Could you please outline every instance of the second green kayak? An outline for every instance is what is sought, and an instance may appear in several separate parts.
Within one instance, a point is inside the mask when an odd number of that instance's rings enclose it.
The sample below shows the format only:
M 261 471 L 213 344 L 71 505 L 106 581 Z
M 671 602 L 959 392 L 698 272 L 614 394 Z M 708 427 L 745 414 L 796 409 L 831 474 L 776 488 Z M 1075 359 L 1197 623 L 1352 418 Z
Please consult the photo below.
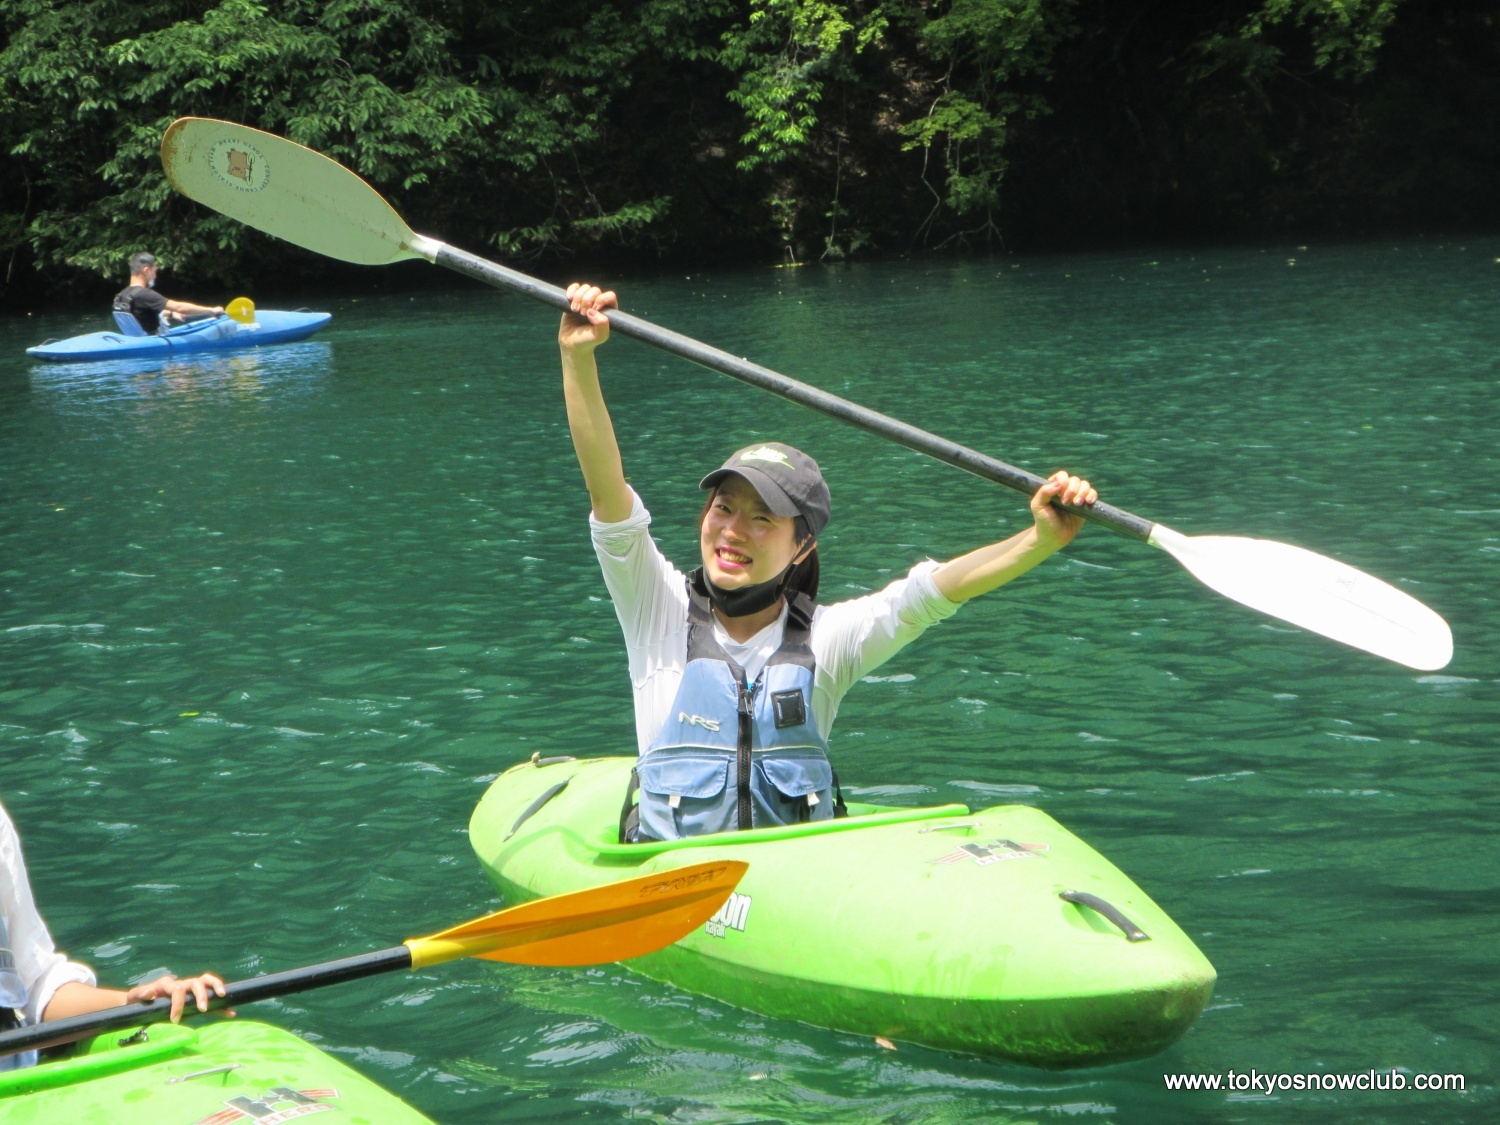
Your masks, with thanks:
M 1101 1064 L 1152 1055 L 1182 1035 L 1206 1005 L 1216 977 L 1211 964 L 1163 910 L 1108 861 L 1038 809 L 1012 805 L 973 812 L 961 805 L 909 810 L 850 803 L 850 818 L 660 843 L 619 844 L 617 823 L 634 758 L 544 759 L 510 769 L 493 783 L 470 820 L 470 842 L 497 887 L 511 901 L 521 901 L 718 858 L 745 859 L 751 868 L 725 907 L 705 927 L 673 946 L 629 963 L 632 970 L 758 1012 L 842 1030 L 1058 1068 Z
M 138 1031 L 113 1032 L 79 1044 L 65 1057 L 17 1070 L 0 1072 L 0 1121 L 7 1125 L 268 1125 L 312 1118 L 355 1125 L 433 1125 L 431 1120 L 347 1066 L 287 1031 L 254 1021 L 239 1019 L 197 1025 L 156 1024 Z

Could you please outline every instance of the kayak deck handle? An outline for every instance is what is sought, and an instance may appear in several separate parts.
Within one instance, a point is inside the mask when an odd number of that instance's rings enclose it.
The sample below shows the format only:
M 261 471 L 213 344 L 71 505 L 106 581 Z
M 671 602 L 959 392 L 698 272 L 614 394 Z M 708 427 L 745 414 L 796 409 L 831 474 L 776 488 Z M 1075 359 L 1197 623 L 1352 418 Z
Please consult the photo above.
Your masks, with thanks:
M 578 760 L 573 756 L 557 756 L 545 758 L 541 757 L 540 751 L 535 752 L 530 760 L 530 764 L 538 768 L 558 764 L 575 761 Z
M 1087 906 L 1117 926 L 1125 935 L 1128 941 L 1132 943 L 1151 940 L 1149 936 L 1117 908 L 1102 898 L 1085 892 L 1069 890 L 1060 892 L 1059 897 L 1065 901 L 1081 906 Z
M 548 802 L 566 788 L 572 779 L 569 777 L 551 787 L 544 792 L 527 807 L 516 820 L 510 831 L 504 838 L 502 843 L 513 837 L 522 825 Z
M 178 1084 L 202 1077 L 232 1071 L 242 1068 L 244 1064 L 232 1063 L 198 1071 L 177 1077 L 168 1080 L 167 1084 Z

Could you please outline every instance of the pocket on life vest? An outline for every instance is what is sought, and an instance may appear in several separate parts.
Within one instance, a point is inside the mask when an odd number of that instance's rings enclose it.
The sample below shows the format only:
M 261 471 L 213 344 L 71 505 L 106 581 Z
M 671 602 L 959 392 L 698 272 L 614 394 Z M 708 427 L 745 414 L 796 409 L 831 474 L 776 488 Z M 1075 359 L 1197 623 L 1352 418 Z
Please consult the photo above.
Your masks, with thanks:
M 662 756 L 662 761 L 652 761 L 653 755 L 641 760 L 637 767 L 640 787 L 643 791 L 657 796 L 702 799 L 715 797 L 724 791 L 727 782 L 728 760 L 723 757 Z
M 737 825 L 737 794 L 729 789 L 730 759 L 726 756 L 666 753 L 646 755 L 637 766 L 640 788 L 638 811 L 640 836 L 645 839 L 668 840 L 733 830 Z
M 820 794 L 831 788 L 833 777 L 832 765 L 825 757 L 766 757 L 757 758 L 756 764 L 769 782 L 784 798 L 791 799 L 803 798 L 815 793 Z

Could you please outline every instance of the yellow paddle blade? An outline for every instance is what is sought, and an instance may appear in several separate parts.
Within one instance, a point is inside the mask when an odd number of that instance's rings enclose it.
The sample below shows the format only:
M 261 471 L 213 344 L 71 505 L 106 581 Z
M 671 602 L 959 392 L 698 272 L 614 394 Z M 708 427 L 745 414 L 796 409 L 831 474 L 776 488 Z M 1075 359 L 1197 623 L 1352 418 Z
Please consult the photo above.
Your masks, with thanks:
M 674 943 L 708 921 L 725 902 L 749 866 L 740 860 L 717 860 L 534 901 L 467 922 L 427 937 L 407 940 L 414 969 L 467 956 L 532 965 L 569 966 L 607 963 L 641 956 Z
M 225 307 L 225 313 L 232 319 L 243 324 L 250 324 L 255 322 L 255 307 L 252 301 L 246 297 L 238 297 L 229 302 Z

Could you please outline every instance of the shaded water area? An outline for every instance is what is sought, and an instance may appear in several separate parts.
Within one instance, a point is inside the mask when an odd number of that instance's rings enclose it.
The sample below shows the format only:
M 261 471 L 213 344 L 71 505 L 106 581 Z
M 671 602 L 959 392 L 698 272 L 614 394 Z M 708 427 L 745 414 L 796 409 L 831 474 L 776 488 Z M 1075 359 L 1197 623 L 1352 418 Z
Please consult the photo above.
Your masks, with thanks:
M 833 737 L 844 782 L 890 803 L 1034 803 L 1104 852 L 1171 913 L 1219 969 L 1216 996 L 1187 1037 L 1156 1059 L 1054 1074 L 764 1018 L 608 967 L 582 972 L 468 962 L 309 993 L 246 1011 L 306 1035 L 447 1125 L 516 1121 L 810 1122 L 1289 1121 L 1493 1121 L 1500 1026 L 1500 769 L 1496 753 L 1500 239 L 1463 243 L 1217 250 L 616 279 L 632 311 L 1038 472 L 1074 467 L 1116 504 L 1187 533 L 1247 534 L 1297 543 L 1393 580 L 1453 622 L 1457 656 L 1441 673 L 1415 673 L 1259 617 L 1202 589 L 1165 556 L 1095 528 L 1043 569 L 960 611 L 849 694 Z M 100 312 L 0 322 L 0 792 L 25 840 L 39 901 L 61 946 L 118 983 L 167 967 L 248 976 L 385 946 L 496 906 L 465 837 L 468 814 L 495 773 L 535 753 L 628 753 L 633 734 L 623 648 L 586 539 L 587 507 L 562 416 L 551 312 L 478 288 L 415 298 L 333 299 L 331 329 L 305 345 L 157 365 L 33 366 L 22 346 L 103 326 Z M 822 539 L 825 601 L 879 587 L 923 556 L 946 557 L 1022 527 L 1024 500 L 964 474 L 633 343 L 617 339 L 600 356 L 628 467 L 670 556 L 692 560 L 698 477 L 744 441 L 779 437 L 813 451 L 832 485 L 835 518 Z M 1465 1075 L 1466 1092 L 1169 1093 L 1164 1073 L 1388 1073 Z

